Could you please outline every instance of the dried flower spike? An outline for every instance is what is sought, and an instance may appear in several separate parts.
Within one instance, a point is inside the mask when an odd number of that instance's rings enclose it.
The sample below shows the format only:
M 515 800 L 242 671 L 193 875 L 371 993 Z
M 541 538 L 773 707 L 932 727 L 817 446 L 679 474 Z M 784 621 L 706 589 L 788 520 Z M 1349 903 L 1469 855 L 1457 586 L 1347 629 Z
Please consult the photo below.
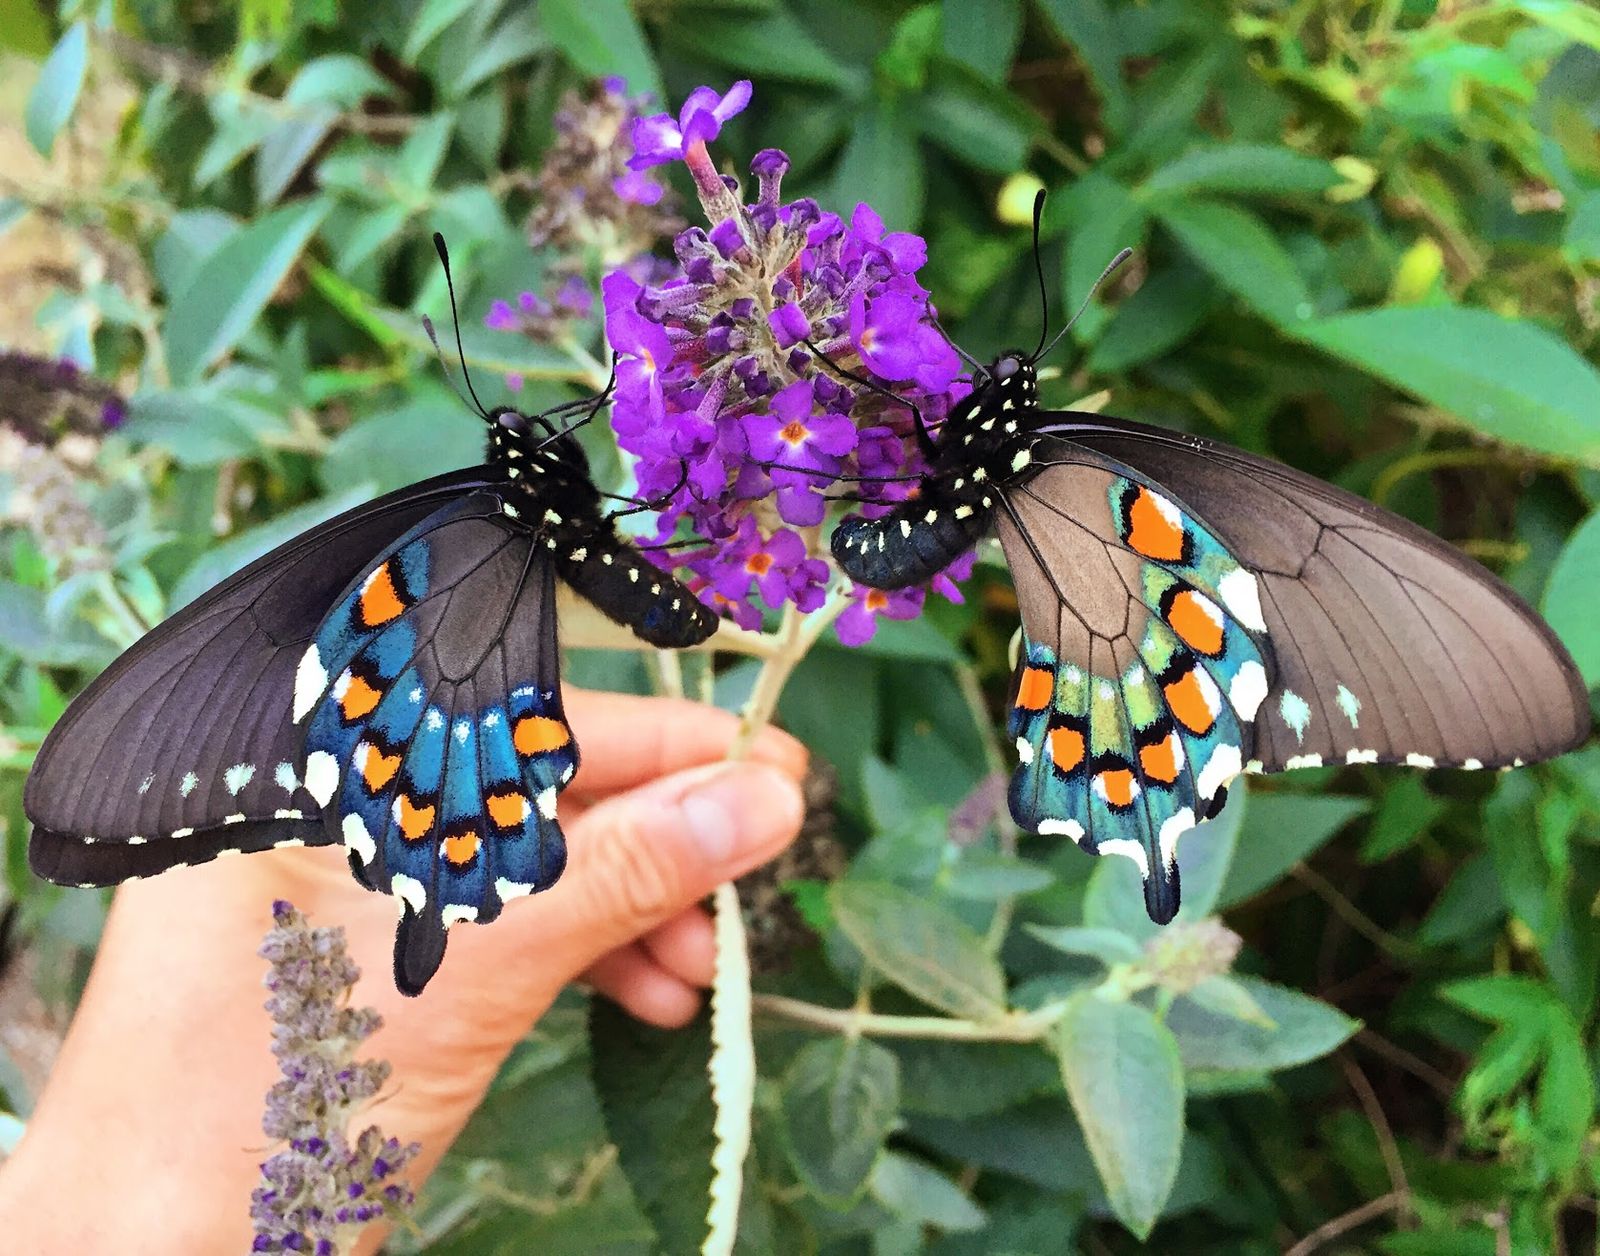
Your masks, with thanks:
M 416 1143 L 404 1147 L 372 1125 L 351 1140 L 347 1131 L 352 1116 L 378 1093 L 390 1073 L 387 1062 L 354 1060 L 357 1048 L 382 1023 L 375 1011 L 348 1007 L 349 994 L 360 972 L 347 955 L 342 928 L 311 928 L 303 915 L 285 901 L 273 905 L 274 926 L 258 953 L 271 964 L 265 983 L 271 994 L 266 1006 L 273 1019 L 273 1049 L 283 1077 L 268 1092 L 263 1128 L 269 1137 L 289 1144 L 262 1164 L 263 1181 L 252 1194 L 251 1214 L 256 1231 L 252 1252 L 292 1252 L 334 1256 L 347 1250 L 362 1227 L 377 1219 L 400 1217 L 414 1204 L 414 1192 L 396 1175 L 421 1150 Z

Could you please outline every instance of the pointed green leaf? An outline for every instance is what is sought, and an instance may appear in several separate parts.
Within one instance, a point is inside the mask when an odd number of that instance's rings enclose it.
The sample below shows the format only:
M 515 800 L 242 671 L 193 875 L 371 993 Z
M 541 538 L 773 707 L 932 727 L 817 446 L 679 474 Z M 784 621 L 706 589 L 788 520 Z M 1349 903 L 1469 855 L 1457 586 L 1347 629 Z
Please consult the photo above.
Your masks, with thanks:
M 925 896 L 889 883 L 845 879 L 834 884 L 831 896 L 834 916 L 840 929 L 882 975 L 929 1004 L 955 1015 L 983 1021 L 1004 1014 L 1007 990 L 1003 973 L 981 938 L 961 918 Z
M 191 384 L 211 365 L 231 349 L 251 327 L 301 253 L 327 211 L 326 203 L 319 199 L 274 211 L 234 234 L 198 267 L 184 292 L 174 297 L 165 329 L 169 369 L 176 384 Z
M 1547 581 L 1542 607 L 1546 619 L 1570 651 L 1586 683 L 1592 688 L 1600 683 L 1600 614 L 1596 614 L 1595 594 L 1600 585 L 1600 510 L 1584 521 L 1568 538 Z
M 44 63 L 39 78 L 28 99 L 25 112 L 25 127 L 28 140 L 43 156 L 50 157 L 56 137 L 70 119 L 82 90 L 86 74 L 88 51 L 86 24 L 80 20 L 72 24 L 64 33 Z
M 1479 433 L 1541 453 L 1600 465 L 1600 372 L 1560 340 L 1533 323 L 1505 318 L 1483 309 L 1419 306 L 1378 309 L 1300 324 L 1292 333 L 1326 352 L 1346 360 L 1456 416 Z
M 1186 199 L 1158 204 L 1153 210 L 1164 226 L 1173 233 L 1196 263 L 1208 271 L 1221 285 L 1267 319 L 1287 327 L 1305 322 L 1314 311 L 1306 284 L 1288 253 L 1259 217 L 1232 205 L 1198 199 Z
M 895 1122 L 899 1105 L 897 1060 L 889 1051 L 864 1038 L 829 1038 L 808 1044 L 793 1061 L 781 1085 L 781 1131 L 791 1162 L 807 1189 L 822 1201 L 836 1207 L 848 1207 L 864 1194 L 886 1139 Z
M 1298 992 L 1247 976 L 1230 979 L 1254 1004 L 1260 1016 L 1240 1017 L 1239 1006 L 1216 1007 L 1209 998 L 1181 997 L 1175 1001 L 1165 1021 L 1177 1038 L 1184 1065 L 1187 1069 L 1269 1071 L 1292 1067 L 1328 1054 L 1355 1033 L 1360 1024 L 1332 1006 Z
M 965 1232 L 982 1229 L 987 1221 L 986 1213 L 945 1175 L 924 1162 L 896 1152 L 888 1152 L 879 1159 L 871 1181 L 871 1193 L 876 1200 L 902 1219 L 950 1232 Z
M 1113 1211 L 1139 1240 L 1147 1238 L 1170 1193 L 1177 1172 L 1182 1145 L 1184 1117 L 1184 1087 L 1177 1043 L 1170 1032 L 1141 1006 L 1087 995 L 1076 1001 L 1058 1023 L 1053 1038 L 1066 1087 Z
M 574 66 L 593 78 L 616 74 L 626 80 L 630 94 L 649 93 L 659 98 L 662 91 L 659 73 L 644 35 L 625 0 L 539 0 L 538 11 L 545 33 Z
M 1244 900 L 1277 881 L 1285 872 L 1329 840 L 1350 821 L 1370 808 L 1370 800 L 1352 797 L 1257 791 L 1253 795 L 1239 836 L 1239 852 L 1230 868 L 1216 905 L 1222 909 Z
M 1140 194 L 1152 200 L 1187 196 L 1201 192 L 1270 195 L 1317 195 L 1342 182 L 1342 177 L 1328 161 L 1272 144 L 1226 143 L 1195 148 L 1156 170 L 1139 188 Z

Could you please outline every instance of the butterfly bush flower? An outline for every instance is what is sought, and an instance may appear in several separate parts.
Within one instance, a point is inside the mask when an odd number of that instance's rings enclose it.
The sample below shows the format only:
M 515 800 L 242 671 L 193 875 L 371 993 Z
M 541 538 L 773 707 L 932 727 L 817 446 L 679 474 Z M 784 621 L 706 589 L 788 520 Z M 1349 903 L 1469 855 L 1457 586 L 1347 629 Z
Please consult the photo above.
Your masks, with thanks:
M 651 250 L 683 227 L 678 197 L 646 169 L 631 167 L 633 125 L 639 119 L 644 98 L 628 96 L 625 81 L 612 77 L 566 95 L 554 117 L 555 136 L 533 185 L 537 203 L 527 221 L 527 236 L 532 247 L 548 251 L 550 262 L 543 293 L 523 291 L 513 300 L 495 300 L 484 323 L 491 329 L 517 332 L 542 342 L 559 341 L 592 315 L 595 300 L 592 279 L 605 269 L 626 265 L 646 279 L 659 270 Z
M 311 928 L 304 916 L 285 901 L 273 905 L 274 926 L 258 953 L 270 962 L 267 1008 L 273 1019 L 273 1049 L 283 1077 L 269 1090 L 262 1127 L 268 1136 L 289 1146 L 262 1164 L 263 1183 L 252 1194 L 251 1212 L 256 1232 L 252 1252 L 295 1252 L 329 1256 L 346 1251 L 361 1228 L 378 1218 L 399 1216 L 412 1206 L 414 1194 L 397 1176 L 420 1149 L 415 1143 L 404 1147 L 372 1125 L 351 1140 L 347 1131 L 352 1116 L 378 1093 L 390 1074 L 386 1061 L 355 1062 L 355 1051 L 382 1023 L 375 1011 L 348 1007 L 348 997 L 360 972 L 347 955 L 342 928 Z
M 705 86 L 693 92 L 676 118 L 663 113 L 634 122 L 632 169 L 643 171 L 677 160 L 687 166 L 708 225 L 687 227 L 674 240 L 675 267 L 654 282 L 619 268 L 605 277 L 602 288 L 608 342 L 621 359 L 612 421 L 622 449 L 634 456 L 640 494 L 663 503 L 660 538 L 688 530 L 712 543 L 700 550 L 652 552 L 663 566 L 687 568 L 689 584 L 740 624 L 759 623 L 760 607 L 813 609 L 823 601 L 827 564 L 816 557 L 831 484 L 853 489 L 869 516 L 906 497 L 924 466 L 908 402 L 936 423 L 960 393 L 958 358 L 931 323 L 929 295 L 915 277 L 927 257 L 921 237 L 888 231 L 870 207 L 858 204 L 848 221 L 805 198 L 785 202 L 781 184 L 791 162 L 780 149 L 763 149 L 751 162 L 756 201 L 743 204 L 737 182 L 718 171 L 706 147 L 750 101 L 750 83 L 741 81 L 723 94 Z M 840 640 L 856 645 L 871 637 L 879 615 L 908 619 L 921 612 L 924 589 L 885 594 L 857 588 L 839 623 Z M 938 589 L 959 598 L 950 579 Z

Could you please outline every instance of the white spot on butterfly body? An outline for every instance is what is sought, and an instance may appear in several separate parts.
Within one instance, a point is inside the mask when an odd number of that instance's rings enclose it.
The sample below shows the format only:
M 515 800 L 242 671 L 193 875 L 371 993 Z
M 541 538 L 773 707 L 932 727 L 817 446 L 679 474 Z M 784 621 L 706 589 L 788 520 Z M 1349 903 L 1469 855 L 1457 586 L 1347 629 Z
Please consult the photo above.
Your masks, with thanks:
M 342 827 L 343 843 L 346 849 L 356 854 L 363 865 L 370 864 L 375 857 L 376 851 L 376 843 L 360 814 L 349 813 L 343 818 Z
M 1032 458 L 1031 451 L 1027 449 L 1022 449 L 1013 458 L 1011 465 L 1011 469 L 1013 473 L 1020 472 L 1032 462 Z
M 230 795 L 237 796 L 242 790 L 253 778 L 256 770 L 254 764 L 244 763 L 239 763 L 228 768 L 224 774 L 224 783 Z
M 180 781 L 179 790 L 181 796 L 187 798 L 194 791 L 198 784 L 198 776 L 192 771 L 186 773 Z
M 1362 707 L 1361 701 L 1342 683 L 1337 686 L 1336 697 L 1337 703 L 1354 729 L 1359 727 L 1359 713 Z
M 1019 736 L 1016 741 L 1016 748 L 1019 761 L 1023 766 L 1029 766 L 1034 760 L 1034 748 L 1027 738 Z
M 1257 633 L 1265 633 L 1267 629 L 1262 613 L 1259 596 L 1259 583 L 1253 573 L 1241 567 L 1230 572 L 1218 582 L 1217 591 L 1229 613 L 1246 628 Z
M 391 880 L 391 893 L 404 904 L 410 906 L 412 911 L 420 915 L 426 904 L 426 889 L 419 880 L 402 873 L 395 873 Z
M 1038 825 L 1038 831 L 1040 835 L 1052 836 L 1064 836 L 1076 842 L 1081 840 L 1084 835 L 1083 825 L 1074 819 L 1042 819 Z
M 628 575 L 631 582 L 636 583 L 639 581 L 639 573 L 637 568 L 630 567 L 628 570 Z
M 1150 872 L 1147 854 L 1143 845 L 1137 841 L 1125 838 L 1117 838 L 1100 842 L 1098 846 L 1098 854 L 1116 854 L 1132 860 L 1138 867 L 1142 877 L 1148 879 Z
M 1433 768 L 1437 763 L 1432 756 L 1414 753 L 1408 753 L 1403 761 L 1409 766 L 1426 769 Z
M 293 705 L 293 722 L 299 723 L 308 715 L 327 688 L 329 676 L 321 661 L 318 647 L 313 643 L 300 659 L 296 672 Z
M 964 504 L 956 507 L 953 513 L 957 519 L 965 519 L 973 515 L 975 510 L 970 506 Z
M 588 554 L 586 547 L 579 547 L 572 552 L 569 557 L 570 561 L 582 563 L 587 560 Z
M 1268 692 L 1268 684 L 1266 674 L 1261 664 L 1253 659 L 1244 662 L 1230 683 L 1229 694 L 1230 703 L 1243 720 L 1253 721 Z
M 982 482 L 988 478 L 986 469 L 980 465 L 972 472 L 972 478 L 975 483 Z
M 539 813 L 545 820 L 555 820 L 557 812 L 557 792 L 554 787 L 547 787 L 537 795 L 536 802 Z
M 1212 753 L 1197 778 L 1196 785 L 1202 797 L 1208 799 L 1214 797 L 1219 789 L 1227 785 L 1242 770 L 1242 757 L 1238 746 L 1224 744 L 1218 746 Z
M 1158 835 L 1158 845 L 1162 860 L 1166 867 L 1171 868 L 1176 865 L 1176 856 L 1179 839 L 1196 826 L 1196 818 L 1192 809 L 1184 807 L 1164 821 L 1160 827 Z
M 910 538 L 912 534 L 912 526 L 909 521 L 902 519 L 900 522 L 900 529 L 902 537 L 906 539 Z
M 555 524 L 559 524 L 563 522 L 562 516 L 552 509 L 547 509 L 544 514 L 543 518 L 544 522 Z
M 938 517 L 938 511 L 929 509 L 924 518 L 925 523 L 930 525 L 935 523 Z
M 290 762 L 282 761 L 276 765 L 274 776 L 275 783 L 286 791 L 291 792 L 298 788 L 299 782 L 293 766 Z
M 1351 765 L 1364 764 L 1372 764 L 1378 761 L 1378 752 L 1374 749 L 1350 749 L 1346 755 L 1346 763 Z
M 327 805 L 339 784 L 339 765 L 334 756 L 326 751 L 316 751 L 307 756 L 304 786 L 321 807 Z
M 443 907 L 441 911 L 441 921 L 446 928 L 460 922 L 476 922 L 478 915 L 478 910 L 475 906 L 451 904 Z
M 520 513 L 512 504 L 506 503 L 502 506 L 503 513 L 514 519 L 520 518 Z
M 1309 723 L 1311 710 L 1305 699 L 1291 690 L 1285 690 L 1280 698 L 1279 713 L 1284 722 L 1294 733 L 1298 742 L 1303 742 L 1305 731 Z

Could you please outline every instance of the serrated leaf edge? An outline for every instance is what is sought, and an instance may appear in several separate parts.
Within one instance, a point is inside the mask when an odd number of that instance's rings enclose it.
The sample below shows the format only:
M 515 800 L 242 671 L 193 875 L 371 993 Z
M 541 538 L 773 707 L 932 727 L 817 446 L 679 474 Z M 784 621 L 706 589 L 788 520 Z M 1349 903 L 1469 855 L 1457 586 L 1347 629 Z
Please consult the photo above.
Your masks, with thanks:
M 745 931 L 736 889 L 731 882 L 719 886 L 714 897 L 716 961 L 711 997 L 712 1054 L 707 1066 L 715 1112 L 713 1130 L 716 1142 L 712 1160 L 713 1173 L 707 1217 L 708 1232 L 701 1249 L 703 1256 L 730 1256 L 735 1245 L 745 1162 L 750 1147 L 756 1075 L 749 962 Z

